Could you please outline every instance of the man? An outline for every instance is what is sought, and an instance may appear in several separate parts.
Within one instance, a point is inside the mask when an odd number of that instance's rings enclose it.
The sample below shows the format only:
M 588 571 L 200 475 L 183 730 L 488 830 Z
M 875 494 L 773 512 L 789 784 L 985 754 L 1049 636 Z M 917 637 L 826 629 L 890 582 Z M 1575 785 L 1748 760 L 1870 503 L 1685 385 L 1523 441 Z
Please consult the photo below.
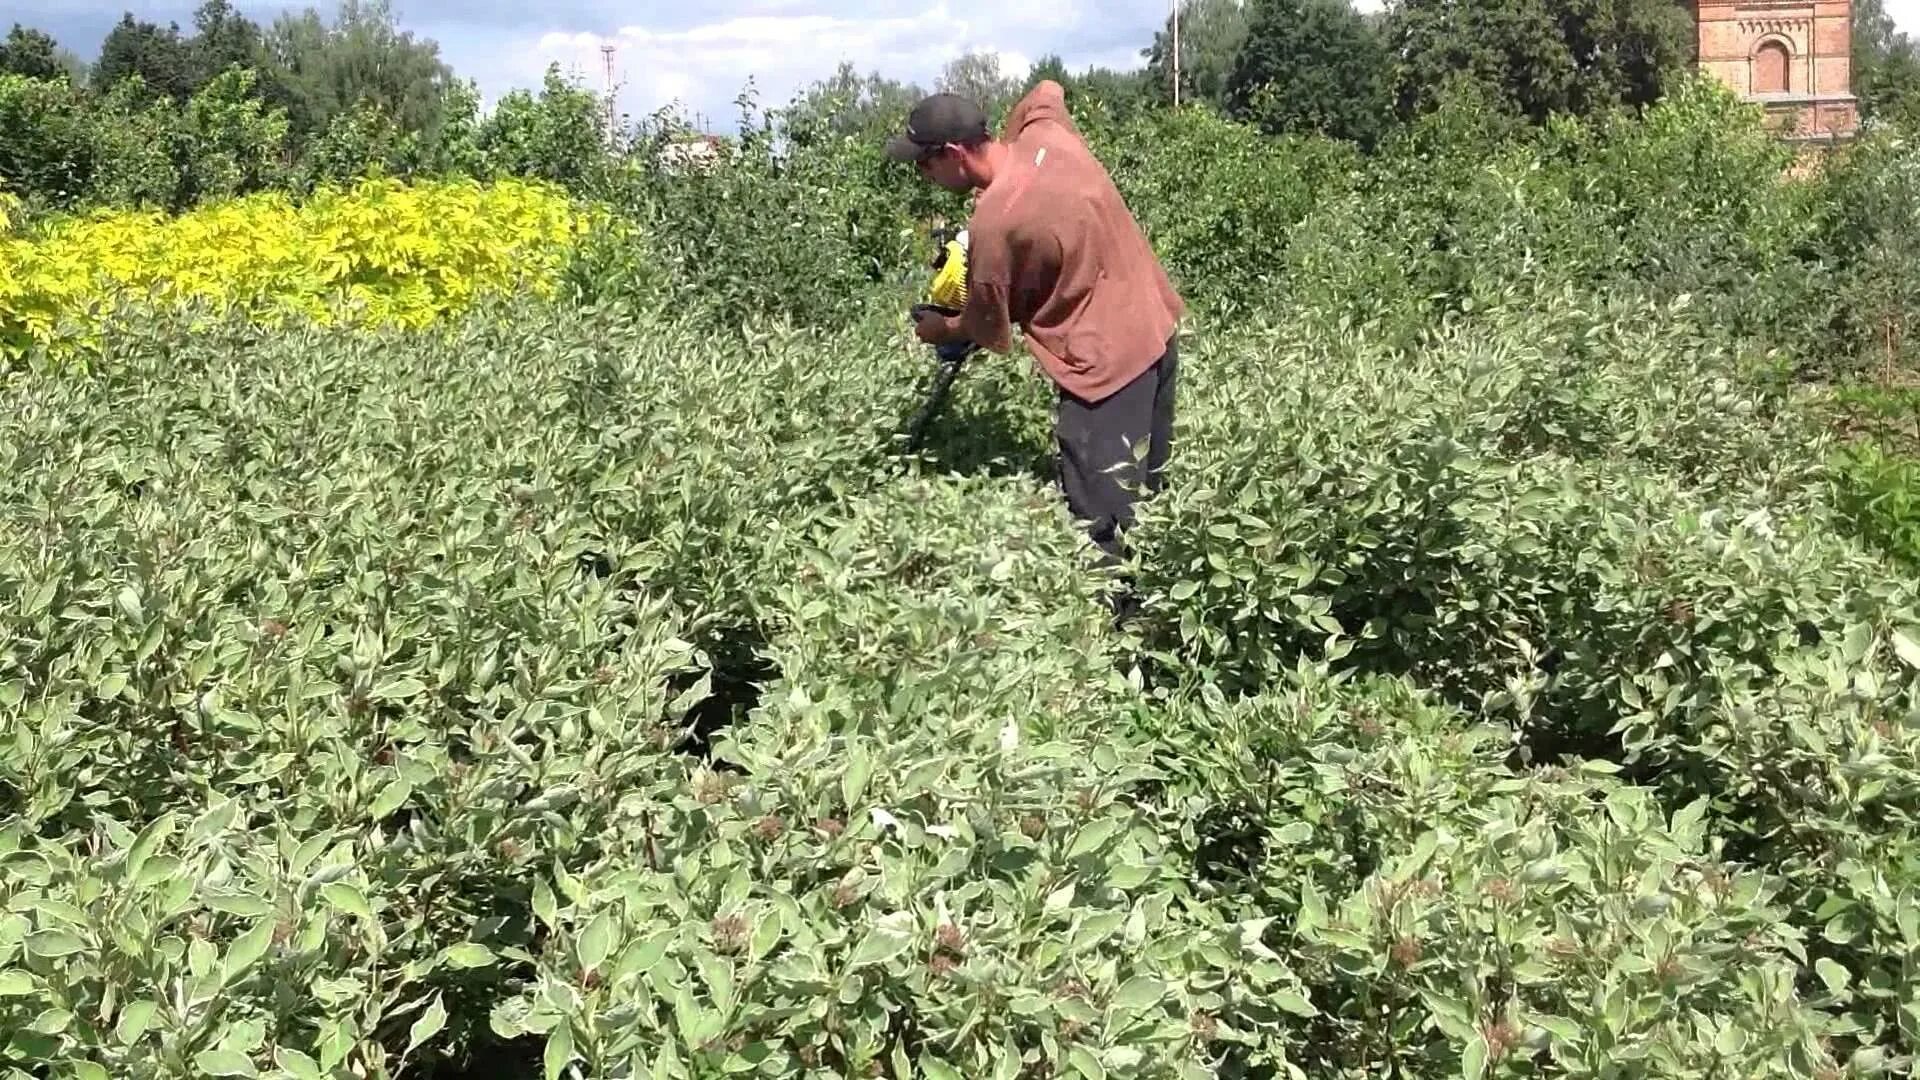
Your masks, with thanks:
M 985 115 L 977 104 L 946 93 L 929 96 L 911 111 L 905 133 L 888 140 L 887 153 L 896 161 L 913 162 L 926 180 L 957 193 L 977 193 L 969 229 L 968 302 L 959 316 L 922 315 L 915 326 L 918 339 L 934 346 L 964 340 L 1002 354 L 1011 351 L 1011 325 L 1022 327 L 1030 353 L 1058 388 L 1055 430 L 1062 488 L 1068 505 L 1112 565 L 1123 558 L 1122 533 L 1133 524 L 1135 495 L 1159 489 L 1170 448 L 1177 358 L 1175 332 L 1185 306 L 1121 196 L 1070 120 L 1059 83 L 1041 81 L 1012 110 L 1000 140 L 990 138 Z

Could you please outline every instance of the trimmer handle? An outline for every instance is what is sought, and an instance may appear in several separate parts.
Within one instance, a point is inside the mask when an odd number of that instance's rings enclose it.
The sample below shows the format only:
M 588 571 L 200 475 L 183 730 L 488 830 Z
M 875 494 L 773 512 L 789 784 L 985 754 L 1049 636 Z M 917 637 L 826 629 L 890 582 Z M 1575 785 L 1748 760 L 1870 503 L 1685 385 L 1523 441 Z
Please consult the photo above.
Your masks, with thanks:
M 956 366 L 968 358 L 975 350 L 975 345 L 968 341 L 957 341 L 935 347 L 935 355 L 942 363 L 951 366 Z
M 957 341 L 934 347 L 935 354 L 942 363 L 952 366 L 964 361 L 976 348 L 973 342 L 966 341 Z M 912 311 L 916 321 L 923 313 L 930 313 L 948 317 L 958 316 L 959 312 L 951 308 L 936 304 L 922 303 L 913 306 Z

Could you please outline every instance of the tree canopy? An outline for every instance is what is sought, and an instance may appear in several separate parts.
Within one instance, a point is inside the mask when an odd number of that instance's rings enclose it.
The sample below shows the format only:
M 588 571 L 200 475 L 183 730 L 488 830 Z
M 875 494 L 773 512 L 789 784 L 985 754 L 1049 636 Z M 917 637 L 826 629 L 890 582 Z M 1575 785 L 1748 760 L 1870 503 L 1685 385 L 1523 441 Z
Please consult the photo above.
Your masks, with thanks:
M 1693 56 L 1691 19 L 1683 7 L 1668 0 L 1399 0 L 1386 19 L 1388 49 L 1397 59 L 1392 85 L 1395 102 L 1403 117 L 1431 108 L 1454 83 L 1470 80 L 1492 90 L 1510 109 L 1539 122 L 1554 113 L 1584 114 L 1616 105 L 1642 105 L 1657 99 L 1666 80 Z
M 1248 5 L 1242 0 L 1181 0 L 1179 32 L 1179 80 L 1181 102 L 1205 103 L 1224 108 L 1229 77 L 1248 34 Z M 1148 47 L 1142 50 L 1149 93 L 1156 102 L 1169 103 L 1173 100 L 1173 22 L 1170 14 Z
M 1247 34 L 1226 80 L 1225 97 L 1228 110 L 1236 118 L 1255 123 L 1268 133 L 1313 132 L 1368 144 L 1378 136 L 1387 111 L 1386 85 L 1387 57 L 1377 31 L 1345 0 L 1251 0 Z
M 15 22 L 4 41 L 0 41 L 0 74 L 13 74 L 37 79 L 52 80 L 67 78 L 68 73 L 60 58 L 58 45 L 52 37 L 41 31 L 27 28 Z

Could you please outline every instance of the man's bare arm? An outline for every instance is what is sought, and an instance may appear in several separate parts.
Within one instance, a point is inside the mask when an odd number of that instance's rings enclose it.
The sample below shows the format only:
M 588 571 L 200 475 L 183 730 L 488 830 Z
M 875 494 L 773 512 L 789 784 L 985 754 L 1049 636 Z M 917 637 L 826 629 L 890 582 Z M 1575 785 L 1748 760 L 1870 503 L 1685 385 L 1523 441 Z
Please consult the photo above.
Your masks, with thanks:
M 1011 350 L 1012 338 L 1006 287 L 998 282 L 970 282 L 966 307 L 959 316 L 952 318 L 954 332 L 962 339 L 994 352 L 1004 354 Z

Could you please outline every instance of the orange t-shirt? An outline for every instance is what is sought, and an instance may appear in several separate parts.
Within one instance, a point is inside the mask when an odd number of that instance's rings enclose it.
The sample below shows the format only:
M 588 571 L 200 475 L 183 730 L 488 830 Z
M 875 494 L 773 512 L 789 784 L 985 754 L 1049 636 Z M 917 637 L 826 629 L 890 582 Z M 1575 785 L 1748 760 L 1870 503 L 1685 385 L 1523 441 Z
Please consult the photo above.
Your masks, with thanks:
M 1095 402 L 1124 387 L 1163 355 L 1184 312 L 1183 302 L 1114 184 L 1073 126 L 1060 84 L 1047 79 L 1034 87 L 1009 115 L 1003 139 L 1010 149 L 1003 172 L 978 197 L 969 226 L 968 301 L 960 322 L 970 341 L 1002 354 L 1011 350 L 1011 325 L 1021 325 L 1036 361 L 1067 393 Z

